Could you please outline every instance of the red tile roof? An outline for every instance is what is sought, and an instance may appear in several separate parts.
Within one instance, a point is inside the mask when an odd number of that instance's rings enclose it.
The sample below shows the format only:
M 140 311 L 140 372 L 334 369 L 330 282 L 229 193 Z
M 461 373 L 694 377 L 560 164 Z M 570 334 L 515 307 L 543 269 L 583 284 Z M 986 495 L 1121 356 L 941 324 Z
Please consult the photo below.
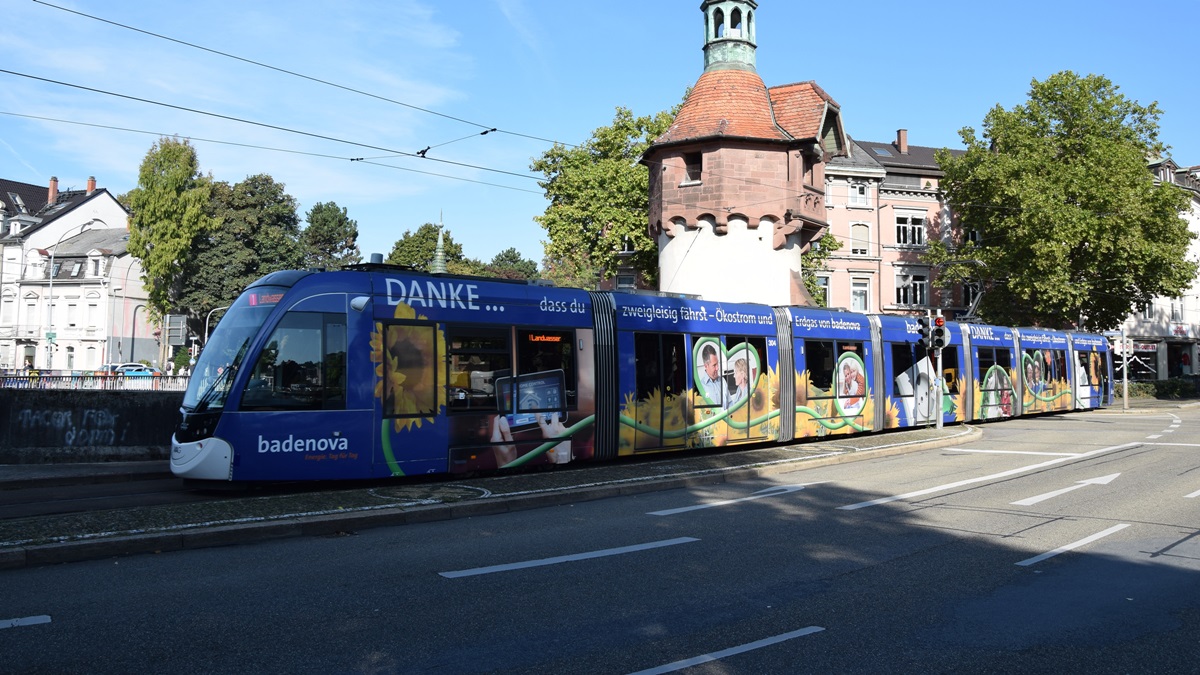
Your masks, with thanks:
M 773 87 L 768 90 L 777 123 L 795 138 L 799 139 L 818 138 L 829 105 L 838 110 L 838 104 L 812 80 L 792 84 Z
M 769 94 L 761 78 L 755 71 L 731 70 L 711 70 L 702 74 L 668 131 L 654 141 L 655 145 L 714 137 L 729 137 L 774 140 L 790 140 L 789 135 L 775 123 Z

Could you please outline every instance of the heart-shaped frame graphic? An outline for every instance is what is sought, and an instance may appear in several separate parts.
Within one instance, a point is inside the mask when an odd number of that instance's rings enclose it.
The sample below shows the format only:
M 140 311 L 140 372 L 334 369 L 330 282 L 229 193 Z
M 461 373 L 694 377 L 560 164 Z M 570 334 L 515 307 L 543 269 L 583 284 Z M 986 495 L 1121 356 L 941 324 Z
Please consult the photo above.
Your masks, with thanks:
M 709 344 L 713 345 L 716 351 L 722 380 L 728 382 L 725 378 L 732 375 L 735 361 L 740 360 L 745 360 L 747 365 L 747 393 L 752 392 L 762 371 L 757 351 L 747 342 L 738 343 L 731 349 L 726 349 L 718 337 L 704 337 L 696 340 L 693 347 L 693 380 L 696 389 L 710 405 L 719 405 L 721 401 L 713 401 L 699 383 L 705 373 L 702 355 L 704 347 Z

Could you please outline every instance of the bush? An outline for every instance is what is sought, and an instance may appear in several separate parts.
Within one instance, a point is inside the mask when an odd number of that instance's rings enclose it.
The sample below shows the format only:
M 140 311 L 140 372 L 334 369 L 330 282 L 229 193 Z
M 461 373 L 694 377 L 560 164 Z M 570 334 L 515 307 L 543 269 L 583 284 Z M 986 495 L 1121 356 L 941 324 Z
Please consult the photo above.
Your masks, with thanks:
M 1181 399 L 1197 397 L 1197 388 L 1193 377 L 1177 377 L 1166 380 L 1135 382 L 1129 382 L 1129 398 Z M 1114 382 L 1114 394 L 1117 399 L 1122 398 L 1122 381 Z

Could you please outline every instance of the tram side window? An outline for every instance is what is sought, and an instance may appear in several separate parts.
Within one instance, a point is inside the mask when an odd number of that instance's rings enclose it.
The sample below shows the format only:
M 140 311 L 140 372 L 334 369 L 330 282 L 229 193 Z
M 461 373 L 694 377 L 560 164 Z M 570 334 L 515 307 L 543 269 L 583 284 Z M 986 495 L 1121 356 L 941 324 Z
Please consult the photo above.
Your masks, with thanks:
M 655 391 L 662 391 L 663 387 L 661 370 L 662 358 L 660 351 L 660 335 L 652 333 L 638 333 L 634 335 L 635 349 L 635 377 L 637 392 L 636 396 L 639 401 L 649 400 Z
M 723 407 L 728 400 L 728 392 L 723 375 L 724 364 L 721 353 L 724 349 L 723 342 L 719 336 L 703 336 L 697 335 L 694 348 L 699 345 L 699 352 L 694 354 L 695 363 L 694 389 L 697 395 L 695 406 L 704 408 Z
M 496 381 L 500 378 L 511 378 L 512 366 L 509 329 L 477 326 L 448 326 L 446 330 L 448 351 L 449 370 L 447 406 L 453 410 L 497 410 Z
M 959 382 L 960 372 L 958 358 L 958 350 L 955 348 L 947 348 L 942 351 L 942 376 L 948 393 L 953 394 L 959 394 Z
M 869 373 L 863 343 L 859 342 L 837 341 L 836 346 L 837 359 L 834 373 L 837 383 L 837 390 L 835 394 L 840 397 L 856 397 L 865 395 L 868 388 Z M 858 359 L 842 359 L 847 354 L 855 354 Z
M 822 340 L 804 340 L 804 346 L 805 362 L 809 373 L 810 381 L 810 395 L 815 398 L 830 397 L 834 395 L 833 384 L 836 355 L 834 342 Z
M 1067 363 L 1066 350 L 1052 350 L 1055 371 L 1056 371 L 1054 379 L 1066 381 L 1072 378 L 1068 370 Z
M 635 345 L 635 378 L 638 401 L 650 400 L 657 391 L 664 398 L 677 396 L 686 389 L 686 371 L 685 350 L 682 335 L 650 333 L 636 333 L 634 337 Z
M 911 385 L 903 390 L 901 384 L 907 380 L 900 375 L 906 373 L 913 368 L 917 361 L 914 356 L 914 346 L 907 343 L 892 343 L 893 384 L 893 397 L 912 396 Z
M 437 327 L 433 324 L 418 324 L 394 323 L 384 325 L 384 341 L 382 350 L 384 386 L 383 412 L 385 417 L 427 417 L 436 415 L 438 410 L 437 351 Z
M 998 391 L 1008 387 L 1008 374 L 1011 364 L 1009 349 L 988 347 L 979 347 L 978 352 L 978 369 L 975 380 L 980 383 L 981 389 L 987 391 L 994 390 Z M 1004 372 L 1004 377 L 997 376 L 988 377 L 993 366 L 999 367 Z
M 307 312 L 291 312 L 282 319 L 267 342 L 254 366 L 243 395 L 241 408 L 245 410 L 328 410 L 345 408 L 346 319 L 344 315 Z
M 1101 362 L 1101 354 L 1096 352 L 1076 351 L 1078 362 L 1078 370 L 1082 375 L 1078 384 L 1084 384 L 1095 386 L 1101 384 L 1101 375 L 1099 370 Z
M 565 401 L 567 409 L 575 409 L 577 401 L 577 375 L 574 331 L 530 330 L 517 330 L 517 360 L 519 368 L 518 374 L 524 376 L 561 370 L 564 377 Z

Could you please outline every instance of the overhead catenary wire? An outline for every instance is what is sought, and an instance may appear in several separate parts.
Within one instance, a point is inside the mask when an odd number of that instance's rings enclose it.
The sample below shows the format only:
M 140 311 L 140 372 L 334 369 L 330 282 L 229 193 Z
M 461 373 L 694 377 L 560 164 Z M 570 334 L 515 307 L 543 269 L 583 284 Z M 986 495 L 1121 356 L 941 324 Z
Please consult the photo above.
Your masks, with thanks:
M 391 150 L 389 155 L 374 157 L 349 157 L 280 148 L 182 135 L 181 137 L 196 141 L 318 157 L 336 160 L 358 162 L 387 168 L 535 194 L 541 192 L 445 174 L 380 163 L 373 161 L 393 157 L 421 157 L 443 163 L 515 176 L 526 179 L 541 180 L 540 177 L 463 163 L 424 157 L 422 154 Z M 164 103 L 51 80 L 0 69 L 3 72 L 97 92 L 235 121 L 357 146 L 388 151 L 389 149 L 287 128 Z M 163 136 L 177 135 L 33 115 L 1 111 L 0 114 L 76 125 Z M 772 185 L 764 181 L 710 172 L 710 175 L 753 185 L 777 189 L 789 194 L 803 194 L 805 190 L 779 185 Z M 955 208 L 961 211 L 963 207 L 970 207 L 1014 211 L 1036 210 L 1036 207 L 1016 207 L 986 204 L 959 204 Z M 711 205 L 712 210 L 730 213 L 763 203 L 770 203 L 778 200 L 763 200 L 759 202 L 731 205 Z M 696 203 L 665 199 L 664 204 L 697 207 Z M 832 235 L 843 243 L 855 241 L 850 236 Z M 669 165 L 666 161 L 646 163 L 651 168 Z M 988 237 L 990 241 L 1009 238 L 1007 233 Z M 477 135 L 491 133 L 492 128 Z M 1095 214 L 1099 216 L 1110 216 L 1114 214 Z M 449 141 L 439 145 L 445 145 L 457 141 Z
M 162 137 L 177 137 L 190 141 L 239 147 L 343 161 L 352 161 L 402 171 L 426 175 L 532 194 L 543 194 L 539 191 L 526 189 L 462 177 L 381 163 L 367 158 L 358 158 L 244 143 L 137 129 L 62 119 L 4 111 L 0 111 L 0 115 L 4 115 L 75 125 Z
M 119 93 L 5 69 L 0 69 L 2 73 L 115 97 L 221 119 L 343 144 L 392 153 L 397 156 L 405 156 L 474 169 L 509 175 L 525 179 L 538 180 L 537 176 L 442 159 L 425 157 L 417 154 L 380 146 L 352 141 L 335 137 L 237 117 Z
M 265 63 L 146 30 L 40 0 L 33 0 L 38 4 L 121 28 L 242 62 L 335 88 L 365 96 L 418 111 L 487 130 L 480 135 L 485 135 L 490 132 L 496 132 L 547 143 L 575 147 L 575 145 L 532 135 L 496 128 L 492 125 L 483 124 L 418 106 L 394 99 Z

